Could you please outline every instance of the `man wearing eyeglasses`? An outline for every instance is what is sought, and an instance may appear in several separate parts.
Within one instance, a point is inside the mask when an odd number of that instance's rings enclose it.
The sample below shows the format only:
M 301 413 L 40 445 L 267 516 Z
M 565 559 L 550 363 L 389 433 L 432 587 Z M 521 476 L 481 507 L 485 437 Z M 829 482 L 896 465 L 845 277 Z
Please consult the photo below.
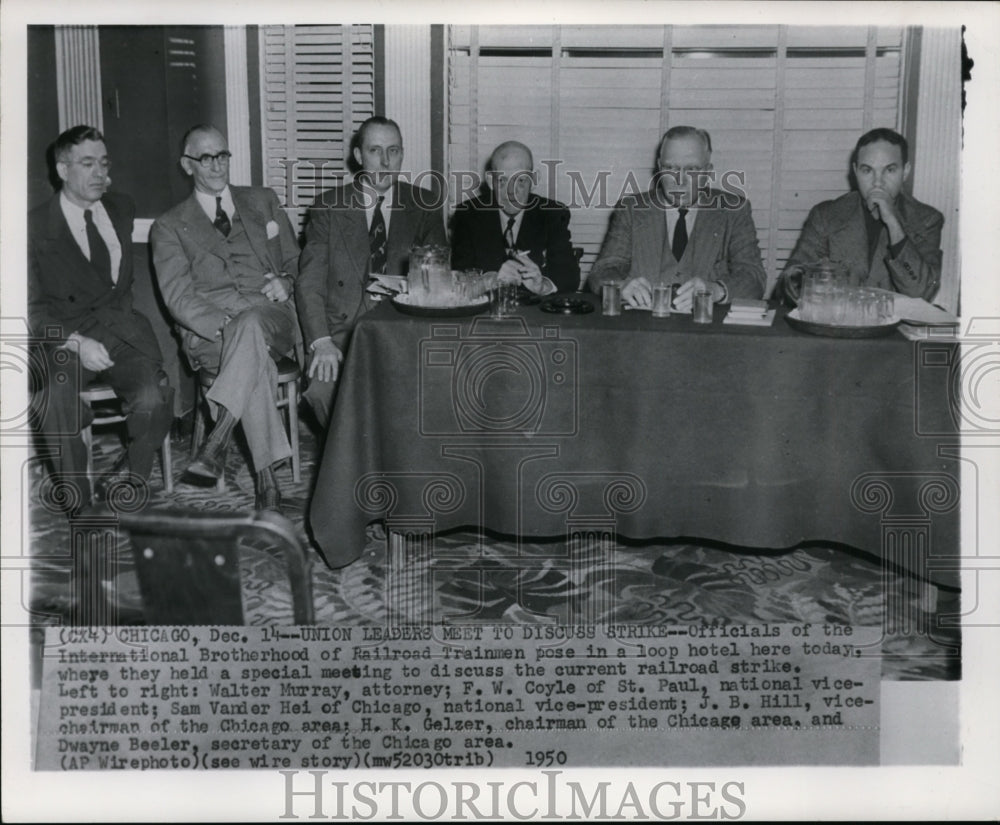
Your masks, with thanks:
M 93 419 L 89 409 L 80 403 L 79 392 L 95 379 L 109 384 L 122 401 L 128 438 L 125 452 L 102 483 L 133 474 L 143 479 L 150 477 L 154 456 L 172 422 L 172 390 L 164 373 L 159 345 L 148 319 L 133 308 L 133 263 L 131 238 L 135 208 L 129 196 L 109 192 L 111 163 L 101 132 L 81 124 L 61 133 L 53 147 L 56 171 L 62 183 L 60 193 L 29 214 L 29 324 L 33 335 L 45 342 L 41 347 L 46 367 L 38 401 L 39 425 L 61 480 L 68 488 L 65 500 L 71 515 L 90 506 L 93 492 L 87 476 L 87 452 L 79 431 Z
M 360 169 L 351 183 L 321 193 L 309 215 L 295 294 L 306 345 L 309 351 L 308 386 L 303 395 L 324 431 L 328 424 L 335 383 L 351 331 L 360 316 L 374 307 L 383 296 L 381 276 L 401 276 L 407 273 L 410 246 L 447 244 L 442 215 L 435 194 L 399 179 L 404 156 L 402 135 L 394 120 L 374 115 L 359 126 L 352 155 Z
M 614 209 L 602 248 L 588 278 L 591 288 L 598 293 L 606 280 L 623 280 L 622 297 L 628 305 L 641 309 L 651 309 L 653 284 L 678 284 L 673 309 L 689 313 L 696 292 L 709 290 L 715 303 L 726 303 L 732 298 L 761 299 L 766 279 L 749 201 L 723 178 L 721 190 L 709 185 L 715 178 L 711 161 L 712 147 L 708 131 L 688 126 L 675 126 L 665 133 L 659 146 L 656 178 L 652 189 L 639 195 L 626 195 Z
M 184 139 L 180 166 L 193 179 L 193 194 L 159 218 L 151 229 L 154 263 L 163 298 L 177 325 L 185 353 L 195 370 L 205 369 L 216 376 L 206 396 L 216 422 L 206 442 L 188 468 L 185 477 L 189 482 L 211 484 L 223 474 L 225 457 L 236 423 L 241 423 L 255 468 L 256 508 L 280 510 L 281 494 L 272 466 L 292 453 L 275 401 L 278 374 L 275 358 L 292 353 L 299 335 L 292 296 L 299 250 L 290 222 L 270 188 L 231 186 L 229 182 L 229 152 L 226 139 L 215 127 L 200 125 L 189 130 Z

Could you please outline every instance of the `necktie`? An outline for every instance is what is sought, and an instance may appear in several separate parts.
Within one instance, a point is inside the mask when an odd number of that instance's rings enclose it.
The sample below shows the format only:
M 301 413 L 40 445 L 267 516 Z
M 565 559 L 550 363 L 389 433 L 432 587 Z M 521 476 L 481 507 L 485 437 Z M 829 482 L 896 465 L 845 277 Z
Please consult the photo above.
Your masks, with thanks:
M 678 209 L 678 220 L 675 226 L 672 242 L 672 253 L 675 260 L 679 261 L 683 255 L 688 241 L 688 236 L 685 217 L 689 209 L 683 207 Z
M 370 249 L 370 275 L 385 274 L 387 260 L 386 249 L 387 232 L 384 218 L 381 208 L 385 196 L 378 196 L 369 231 Z
M 86 234 L 90 251 L 90 261 L 94 268 L 104 277 L 111 281 L 111 263 L 109 251 L 93 220 L 92 210 L 88 209 L 84 211 Z
M 230 219 L 222 206 L 221 200 L 221 196 L 216 196 L 216 216 L 213 224 L 217 230 L 227 237 L 230 233 L 232 227 Z
M 516 245 L 513 230 L 515 220 L 515 216 L 509 216 L 506 228 L 504 232 L 505 243 L 507 248 L 507 255 L 512 258 L 516 253 Z

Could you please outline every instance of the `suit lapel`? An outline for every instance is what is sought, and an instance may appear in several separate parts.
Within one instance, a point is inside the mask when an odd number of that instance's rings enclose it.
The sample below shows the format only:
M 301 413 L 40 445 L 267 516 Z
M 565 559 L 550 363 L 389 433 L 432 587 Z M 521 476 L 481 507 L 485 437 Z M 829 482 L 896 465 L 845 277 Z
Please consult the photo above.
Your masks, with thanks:
M 131 283 L 132 268 L 132 255 L 131 228 L 125 221 L 112 198 L 102 198 L 102 203 L 111 221 L 120 245 L 121 257 L 119 265 L 118 278 L 114 285 L 114 289 L 125 288 Z
M 223 238 L 214 227 L 212 223 L 192 192 L 188 199 L 182 202 L 178 217 L 182 230 L 194 245 L 221 258 L 226 258 L 221 249 Z
M 692 274 L 709 273 L 713 272 L 718 252 L 724 233 L 724 224 L 721 212 L 716 209 L 700 209 L 697 215 L 688 245 L 689 253 L 688 257 L 690 261 L 689 268 Z
M 856 284 L 862 279 L 866 279 L 871 270 L 867 259 L 868 247 L 864 216 L 861 212 L 863 206 L 859 196 L 848 201 L 842 213 L 837 216 L 840 223 L 831 233 L 829 245 L 831 259 L 836 260 L 845 265 L 850 273 L 851 283 Z
M 534 241 L 538 233 L 538 223 L 540 219 L 539 208 L 540 201 L 535 197 L 533 203 L 523 211 L 521 222 L 515 242 L 516 248 L 520 251 L 530 250 L 534 249 Z M 502 235 L 501 222 L 499 217 L 494 215 L 494 226 Z
M 666 276 L 672 277 L 677 267 L 668 248 L 665 255 L 666 227 L 665 211 L 657 206 L 657 199 L 646 193 L 636 204 L 633 210 L 633 235 L 636 251 L 643 253 L 639 261 L 633 263 L 632 272 L 657 272 L 661 280 Z
M 60 195 L 56 194 L 50 201 L 48 217 L 47 241 L 58 256 L 66 261 L 66 271 L 76 280 L 84 279 L 94 290 L 105 290 L 109 285 L 107 279 L 95 270 L 74 239 L 60 205 Z
M 416 217 L 414 213 L 412 193 L 401 184 L 397 184 L 395 201 L 391 211 L 392 213 L 387 240 L 387 256 L 397 252 L 401 254 L 407 253 L 410 240 L 414 237 L 413 224 Z
M 245 233 L 251 247 L 263 265 L 268 269 L 272 269 L 276 266 L 280 269 L 281 261 L 272 262 L 268 253 L 268 246 L 266 232 L 267 218 L 259 210 L 251 197 L 249 191 L 242 187 L 231 187 L 230 190 Z
M 351 187 L 350 208 L 346 209 L 334 206 L 334 217 L 339 219 L 335 221 L 339 228 L 343 244 L 352 260 L 354 272 L 360 283 L 364 283 L 368 272 L 370 252 L 366 214 L 362 194 L 356 186 Z

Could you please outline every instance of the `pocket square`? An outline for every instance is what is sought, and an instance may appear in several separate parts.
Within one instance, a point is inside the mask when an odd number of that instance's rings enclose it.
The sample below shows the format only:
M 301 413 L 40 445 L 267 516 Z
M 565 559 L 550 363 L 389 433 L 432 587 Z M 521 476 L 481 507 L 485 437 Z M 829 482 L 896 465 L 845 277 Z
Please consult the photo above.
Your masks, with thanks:
M 266 225 L 266 235 L 269 240 L 278 237 L 279 233 L 279 228 L 277 222 L 273 220 L 269 220 Z

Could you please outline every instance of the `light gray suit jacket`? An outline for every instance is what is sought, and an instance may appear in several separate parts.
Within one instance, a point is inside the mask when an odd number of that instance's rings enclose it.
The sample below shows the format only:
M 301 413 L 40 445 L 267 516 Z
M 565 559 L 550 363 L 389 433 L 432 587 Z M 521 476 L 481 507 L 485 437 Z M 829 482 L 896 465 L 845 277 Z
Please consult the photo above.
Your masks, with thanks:
M 290 223 L 273 190 L 266 188 L 230 186 L 233 200 L 251 247 L 265 268 L 255 289 L 239 290 L 227 270 L 224 248 L 225 240 L 215 228 L 193 194 L 163 215 L 153 224 L 150 237 L 156 274 L 164 301 L 180 330 L 182 343 L 189 356 L 200 340 L 213 341 L 225 319 L 253 306 L 272 303 L 258 291 L 266 282 L 263 276 L 267 270 L 297 278 L 299 248 Z M 289 301 L 289 310 L 294 318 L 294 305 Z M 274 237 L 268 238 L 268 224 Z
M 666 222 L 661 198 L 651 191 L 639 196 L 626 196 L 615 208 L 599 255 L 587 279 L 592 290 L 599 292 L 604 281 L 615 279 L 623 280 L 643 276 L 653 283 L 682 283 L 696 276 L 706 281 L 720 280 L 726 285 L 730 297 L 761 298 L 766 280 L 749 203 L 733 194 L 710 189 L 713 208 L 700 208 L 681 261 L 675 260 L 666 239 Z

